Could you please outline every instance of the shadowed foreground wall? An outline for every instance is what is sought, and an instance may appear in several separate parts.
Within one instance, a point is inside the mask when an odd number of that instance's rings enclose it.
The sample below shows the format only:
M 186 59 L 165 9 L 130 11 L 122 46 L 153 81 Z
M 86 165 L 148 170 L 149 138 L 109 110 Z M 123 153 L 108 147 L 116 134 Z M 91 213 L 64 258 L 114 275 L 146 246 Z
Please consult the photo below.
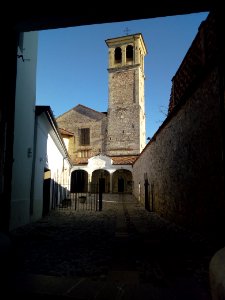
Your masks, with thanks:
M 192 51 L 196 44 L 201 44 L 202 40 L 198 34 L 173 81 L 173 90 L 179 94 L 175 87 L 182 87 L 179 98 L 174 101 L 177 107 L 173 106 L 170 99 L 169 115 L 134 164 L 134 196 L 144 204 L 145 199 L 144 182 L 144 175 L 149 181 L 149 198 L 153 203 L 153 209 L 162 216 L 187 227 L 197 228 L 201 230 L 221 225 L 225 215 L 224 194 L 224 180 L 222 154 L 222 140 L 220 84 L 220 74 L 217 65 L 217 58 L 212 58 L 201 62 L 204 74 L 193 61 L 193 56 L 197 53 Z M 207 55 L 216 54 L 216 50 L 209 47 L 216 44 L 211 42 L 214 36 L 212 31 L 213 23 L 211 19 L 211 36 L 206 32 L 204 37 L 209 37 L 207 42 L 204 46 Z M 200 70 L 193 83 L 191 73 L 196 75 L 196 70 Z

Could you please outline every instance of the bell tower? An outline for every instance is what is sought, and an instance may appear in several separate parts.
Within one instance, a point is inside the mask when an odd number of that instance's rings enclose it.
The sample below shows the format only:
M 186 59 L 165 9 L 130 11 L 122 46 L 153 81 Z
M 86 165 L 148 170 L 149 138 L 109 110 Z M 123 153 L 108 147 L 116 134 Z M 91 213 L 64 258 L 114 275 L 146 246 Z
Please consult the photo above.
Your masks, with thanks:
M 109 94 L 108 105 L 108 122 L 107 129 L 106 154 L 110 156 L 132 155 L 136 155 L 140 153 L 146 145 L 145 128 L 145 111 L 144 88 L 144 82 L 145 78 L 144 71 L 144 58 L 147 52 L 143 38 L 141 33 L 134 34 L 105 40 L 108 47 L 108 90 Z

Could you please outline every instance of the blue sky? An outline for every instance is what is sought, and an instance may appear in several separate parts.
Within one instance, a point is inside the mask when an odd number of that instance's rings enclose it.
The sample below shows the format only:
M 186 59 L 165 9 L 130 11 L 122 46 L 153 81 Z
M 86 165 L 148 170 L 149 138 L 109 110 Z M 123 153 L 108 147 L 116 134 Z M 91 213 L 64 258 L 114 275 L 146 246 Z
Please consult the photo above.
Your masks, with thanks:
M 166 117 L 168 107 L 171 88 L 171 80 L 182 61 L 185 55 L 198 31 L 198 28 L 201 22 L 206 19 L 208 13 L 192 14 L 132 21 L 73 27 L 51 30 L 39 31 L 38 61 L 37 68 L 37 82 L 36 105 L 51 105 L 55 118 L 79 104 L 82 104 L 98 111 L 107 111 L 108 101 L 108 48 L 104 40 L 126 35 L 125 28 L 129 29 L 129 34 L 142 33 L 147 49 L 148 53 L 145 58 L 145 100 L 146 122 L 146 137 L 152 137 Z

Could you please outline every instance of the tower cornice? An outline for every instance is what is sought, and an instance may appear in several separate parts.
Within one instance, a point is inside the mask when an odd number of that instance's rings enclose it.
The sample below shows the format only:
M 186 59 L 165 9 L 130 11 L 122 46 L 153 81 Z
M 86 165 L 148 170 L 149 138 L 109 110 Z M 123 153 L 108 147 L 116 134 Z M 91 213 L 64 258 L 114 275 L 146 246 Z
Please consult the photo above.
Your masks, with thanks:
M 106 43 L 109 48 L 113 47 L 114 48 L 118 47 L 119 46 L 126 45 L 130 43 L 134 43 L 134 45 L 137 40 L 140 40 L 140 42 L 144 56 L 145 55 L 147 54 L 147 50 L 143 37 L 141 33 L 135 33 L 137 34 L 128 35 L 115 38 L 113 38 L 105 40 Z
M 107 69 L 109 73 L 119 72 L 132 69 L 136 69 L 137 67 L 141 67 L 141 64 L 134 64 L 130 65 L 125 65 L 116 67 L 110 68 Z

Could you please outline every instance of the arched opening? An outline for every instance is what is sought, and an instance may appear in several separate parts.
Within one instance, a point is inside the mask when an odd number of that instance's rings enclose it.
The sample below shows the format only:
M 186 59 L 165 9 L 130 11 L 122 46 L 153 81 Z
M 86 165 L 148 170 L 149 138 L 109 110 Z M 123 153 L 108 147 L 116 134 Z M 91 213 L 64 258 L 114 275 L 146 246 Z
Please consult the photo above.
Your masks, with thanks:
M 71 192 L 77 193 L 88 192 L 88 173 L 86 171 L 82 170 L 76 170 L 72 172 L 71 177 Z
M 115 50 L 115 51 L 114 57 L 115 63 L 121 63 L 122 59 L 122 51 L 120 47 L 117 47 Z
M 118 170 L 113 173 L 112 186 L 113 184 L 112 189 L 113 193 L 132 193 L 132 189 L 133 185 L 132 175 L 131 171 L 123 169 L 119 169 L 121 170 Z
M 130 62 L 133 61 L 133 46 L 132 45 L 128 45 L 126 48 L 126 62 Z
M 104 193 L 109 193 L 110 191 L 110 175 L 108 171 L 100 169 L 96 170 L 92 173 L 92 184 L 95 185 L 99 185 L 101 184 L 103 190 L 101 191 Z

